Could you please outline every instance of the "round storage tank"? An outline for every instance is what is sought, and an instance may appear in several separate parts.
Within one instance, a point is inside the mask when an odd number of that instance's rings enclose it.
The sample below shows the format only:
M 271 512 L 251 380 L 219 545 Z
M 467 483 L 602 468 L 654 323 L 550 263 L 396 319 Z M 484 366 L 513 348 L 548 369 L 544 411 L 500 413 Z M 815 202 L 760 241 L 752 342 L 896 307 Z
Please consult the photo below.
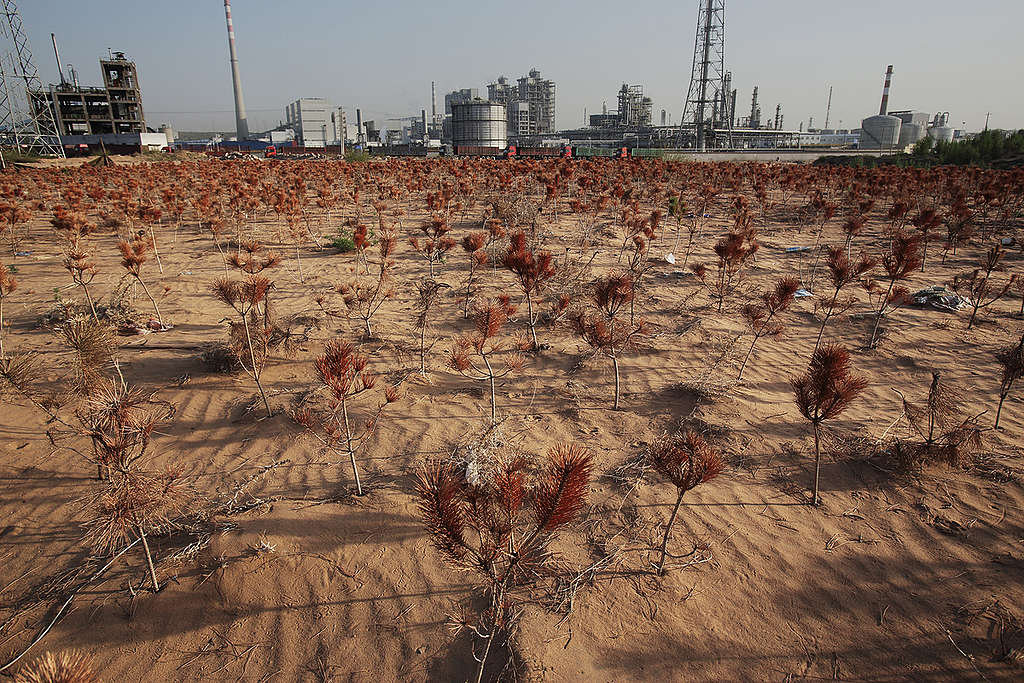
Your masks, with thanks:
M 902 122 L 899 118 L 893 116 L 879 115 L 862 120 L 862 131 L 859 144 L 861 148 L 882 149 L 895 148 L 899 145 Z
M 926 127 L 916 123 L 903 123 L 901 129 L 899 139 L 899 146 L 904 147 L 915 144 L 921 140 L 926 136 Z
M 452 105 L 452 139 L 455 146 L 506 148 L 507 144 L 507 122 L 505 105 L 482 100 L 476 100 Z
M 933 126 L 927 130 L 927 135 L 938 142 L 952 143 L 954 136 L 954 128 L 947 126 Z

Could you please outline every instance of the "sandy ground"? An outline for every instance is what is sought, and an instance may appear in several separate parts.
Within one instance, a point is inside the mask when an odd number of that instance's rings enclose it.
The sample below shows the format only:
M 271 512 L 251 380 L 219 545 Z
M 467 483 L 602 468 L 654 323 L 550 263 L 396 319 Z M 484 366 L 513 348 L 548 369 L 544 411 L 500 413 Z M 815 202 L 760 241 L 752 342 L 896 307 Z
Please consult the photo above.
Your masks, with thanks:
M 547 349 L 498 386 L 502 437 L 537 455 L 558 443 L 579 440 L 597 455 L 586 511 L 554 544 L 568 576 L 598 565 L 580 584 L 568 613 L 544 585 L 525 603 L 514 642 L 519 662 L 508 678 L 561 681 L 686 680 L 1021 680 L 1023 666 L 1005 651 L 1023 647 L 1024 497 L 1019 478 L 1024 406 L 1017 394 L 1007 399 L 999 430 L 985 433 L 985 453 L 999 470 L 930 468 L 918 477 L 896 475 L 866 453 L 901 413 L 897 388 L 913 400 L 921 399 L 936 368 L 988 427 L 994 414 L 999 375 L 992 351 L 1020 338 L 1019 298 L 997 302 L 969 332 L 965 315 L 905 307 L 890 315 L 879 349 L 864 350 L 870 319 L 844 314 L 825 335 L 851 348 L 855 370 L 871 382 L 864 393 L 827 431 L 821 508 L 808 506 L 814 443 L 792 400 L 789 379 L 807 363 L 818 327 L 811 299 L 797 299 L 780 338 L 760 341 L 741 383 L 732 382 L 749 341 L 733 300 L 719 315 L 691 277 L 657 257 L 638 308 L 657 332 L 622 362 L 622 410 L 612 412 L 610 363 L 598 356 L 576 366 L 586 348 L 566 327 L 539 328 Z M 176 235 L 167 223 L 156 229 L 164 274 L 150 261 L 143 269 L 173 330 L 123 339 L 119 357 L 126 380 L 157 389 L 178 411 L 153 439 L 151 467 L 180 464 L 204 499 L 224 501 L 253 479 L 239 499 L 245 511 L 216 516 L 208 545 L 195 555 L 173 557 L 189 541 L 170 536 L 152 541 L 165 590 L 130 592 L 145 579 L 142 554 L 131 552 L 83 591 L 32 654 L 74 647 L 91 655 L 104 680 L 465 680 L 475 669 L 465 636 L 452 637 L 445 623 L 457 603 L 474 595 L 472 576 L 446 567 L 421 525 L 412 488 L 417 468 L 487 428 L 489 407 L 481 386 L 443 367 L 449 336 L 465 328 L 457 295 L 449 294 L 435 313 L 428 376 L 411 375 L 361 463 L 369 494 L 355 498 L 348 463 L 324 454 L 282 411 L 314 383 L 312 360 L 328 338 L 361 341 L 361 321 L 322 317 L 291 353 L 274 355 L 264 378 L 278 415 L 266 420 L 248 407 L 257 395 L 247 376 L 212 373 L 199 360 L 202 345 L 224 339 L 227 310 L 208 291 L 223 266 L 211 239 L 188 220 Z M 42 413 L 24 402 L 5 399 L 0 408 L 0 591 L 2 661 L 20 652 L 51 619 L 63 595 L 43 588 L 90 558 L 82 540 L 83 500 L 99 490 L 94 468 L 70 452 L 51 449 Z M 686 496 L 670 545 L 680 555 L 699 543 L 699 554 L 675 561 L 663 579 L 650 571 L 675 492 L 652 476 L 630 488 L 610 473 L 681 422 L 704 424 L 729 460 L 724 474 Z M 75 297 L 46 216 L 37 216 L 16 268 L 20 287 L 5 304 L 7 348 L 43 353 L 56 383 L 69 362 L 67 351 L 41 320 L 56 296 Z M 381 309 L 376 338 L 363 344 L 378 372 L 406 373 L 418 368 L 412 324 L 413 284 L 427 276 L 426 263 L 407 246 L 423 204 L 410 200 L 396 266 L 397 296 Z M 303 247 L 303 284 L 291 251 L 273 273 L 279 314 L 317 313 L 311 293 L 353 277 L 354 257 Z M 798 231 L 782 208 L 769 215 L 749 282 L 761 289 L 797 267 L 786 246 L 814 243 L 812 230 Z M 912 275 L 910 289 L 943 283 L 975 262 L 985 245 L 970 245 L 941 265 L 934 245 L 927 272 Z M 97 293 L 109 293 L 122 274 L 113 237 L 106 230 L 97 237 Z M 613 268 L 620 238 L 605 216 L 592 273 Z M 710 262 L 713 239 L 730 224 L 724 196 L 693 259 Z M 459 290 L 469 261 L 457 248 L 441 266 L 439 278 Z M 556 254 L 575 227 L 571 216 L 543 223 Z M 878 213 L 853 248 L 875 251 L 885 225 Z M 516 292 L 507 272 L 488 277 L 482 293 Z M 707 375 L 724 390 L 703 399 L 692 390 Z M 660 258 L 675 235 L 670 222 L 651 251 Z M 826 241 L 841 242 L 837 218 L 826 228 Z M 867 298 L 860 292 L 852 314 L 867 313 Z M 268 233 L 277 221 L 270 213 L 256 220 Z M 724 363 L 710 364 L 741 333 Z M 1020 270 L 1019 250 L 1007 257 L 1010 270 Z M 466 222 L 455 227 L 457 239 L 479 223 Z

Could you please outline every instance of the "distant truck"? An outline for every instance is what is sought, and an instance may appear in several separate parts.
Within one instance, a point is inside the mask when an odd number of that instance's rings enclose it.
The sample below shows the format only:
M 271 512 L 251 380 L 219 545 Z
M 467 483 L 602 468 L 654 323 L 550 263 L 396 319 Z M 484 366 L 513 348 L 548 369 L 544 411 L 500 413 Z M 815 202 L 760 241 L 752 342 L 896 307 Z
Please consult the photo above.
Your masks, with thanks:
M 278 153 L 276 147 L 273 145 L 268 145 L 264 151 L 264 158 L 276 158 Z

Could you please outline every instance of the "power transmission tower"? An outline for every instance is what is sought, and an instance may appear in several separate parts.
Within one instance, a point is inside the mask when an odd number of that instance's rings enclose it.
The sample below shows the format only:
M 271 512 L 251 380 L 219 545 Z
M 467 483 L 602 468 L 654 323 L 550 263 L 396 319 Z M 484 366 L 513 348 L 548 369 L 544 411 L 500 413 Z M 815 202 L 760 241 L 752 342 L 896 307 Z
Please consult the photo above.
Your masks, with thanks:
M 49 96 L 43 89 L 32 55 L 17 6 L 14 0 L 0 0 L 3 15 L 0 21 L 0 30 L 7 45 L 0 57 L 0 138 L 0 144 L 44 155 L 64 157 L 63 147 L 60 141 Z
M 713 141 L 715 128 L 719 126 L 727 115 L 722 104 L 728 100 L 724 82 L 726 74 L 724 57 L 725 19 L 725 0 L 700 0 L 692 70 L 688 93 L 680 128 L 692 127 L 696 137 L 696 148 L 700 150 L 706 149 L 709 138 Z

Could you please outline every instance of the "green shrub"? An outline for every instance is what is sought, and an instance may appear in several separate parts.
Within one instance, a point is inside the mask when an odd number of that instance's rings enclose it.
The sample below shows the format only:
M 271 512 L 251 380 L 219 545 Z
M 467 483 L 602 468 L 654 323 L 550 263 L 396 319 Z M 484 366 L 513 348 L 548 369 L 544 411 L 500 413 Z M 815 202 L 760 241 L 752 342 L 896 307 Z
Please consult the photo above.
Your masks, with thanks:
M 364 162 L 370 160 L 370 154 L 365 151 L 347 151 L 344 156 L 345 162 Z
M 330 242 L 332 247 L 338 250 L 339 253 L 348 253 L 355 250 L 355 245 L 351 233 L 346 234 L 342 233 L 334 237 L 334 239 Z

